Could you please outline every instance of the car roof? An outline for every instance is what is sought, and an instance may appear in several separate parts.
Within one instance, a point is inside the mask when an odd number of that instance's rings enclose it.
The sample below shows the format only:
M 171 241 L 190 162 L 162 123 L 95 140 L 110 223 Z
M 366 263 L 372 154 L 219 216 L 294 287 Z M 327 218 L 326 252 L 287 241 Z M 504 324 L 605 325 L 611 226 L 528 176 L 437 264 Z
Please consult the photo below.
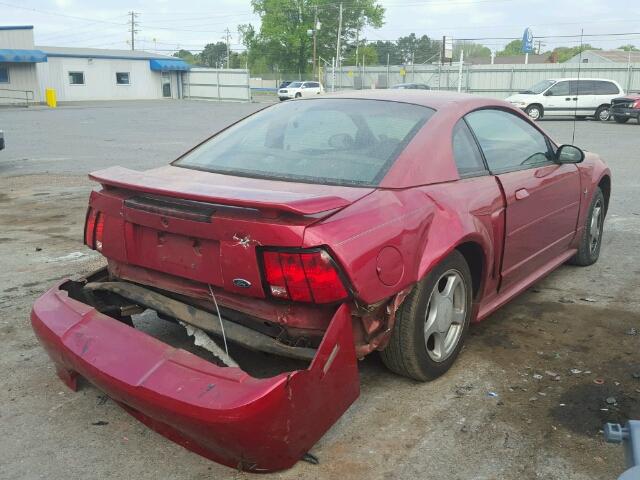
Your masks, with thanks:
M 616 83 L 618 83 L 614 80 L 610 79 L 598 78 L 582 77 L 578 78 L 576 77 L 572 77 L 570 78 L 560 78 L 548 79 L 546 80 L 559 82 L 560 81 L 564 81 L 571 80 L 569 81 L 584 80 L 591 81 L 595 80 L 606 81 Z
M 466 109 L 479 108 L 486 106 L 511 106 L 506 102 L 491 98 L 485 98 L 480 96 L 462 93 L 428 90 L 424 91 L 405 89 L 372 89 L 370 90 L 348 91 L 327 94 L 322 98 L 364 99 L 390 101 L 419 105 L 438 110 L 448 107 L 458 107 L 461 111 Z

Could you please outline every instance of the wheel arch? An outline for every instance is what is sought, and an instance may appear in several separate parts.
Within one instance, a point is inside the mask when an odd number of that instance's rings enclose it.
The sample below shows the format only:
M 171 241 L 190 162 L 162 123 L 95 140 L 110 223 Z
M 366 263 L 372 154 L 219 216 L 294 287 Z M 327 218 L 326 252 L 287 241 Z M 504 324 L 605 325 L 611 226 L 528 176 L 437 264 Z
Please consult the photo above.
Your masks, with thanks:
M 535 102 L 530 104 L 525 108 L 525 113 L 531 107 L 535 107 L 539 108 L 540 112 L 540 117 L 539 115 L 538 119 L 543 118 L 545 113 L 544 106 L 540 103 Z
M 605 202 L 605 215 L 608 210 L 611 191 L 611 180 L 610 176 L 605 174 L 602 177 L 598 183 L 598 186 L 601 190 L 603 194 Z
M 473 296 L 474 300 L 478 299 L 481 291 L 484 284 L 486 268 L 487 265 L 485 252 L 481 245 L 476 241 L 471 240 L 460 244 L 455 247 L 455 250 L 461 253 L 470 269 L 472 281 Z

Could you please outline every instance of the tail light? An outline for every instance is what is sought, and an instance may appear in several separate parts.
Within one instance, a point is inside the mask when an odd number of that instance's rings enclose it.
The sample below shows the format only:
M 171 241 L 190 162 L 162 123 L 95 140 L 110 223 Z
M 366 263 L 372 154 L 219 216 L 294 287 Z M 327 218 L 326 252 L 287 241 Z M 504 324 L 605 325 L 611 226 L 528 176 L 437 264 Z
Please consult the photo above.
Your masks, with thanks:
M 633 103 L 632 108 L 636 109 L 640 109 L 640 99 L 638 100 L 637 100 Z
M 348 294 L 335 263 L 328 253 L 323 250 L 302 250 L 295 252 L 263 251 L 263 259 L 264 275 L 267 285 L 268 292 L 274 297 L 296 301 L 319 303 L 333 303 L 347 298 Z
M 102 245 L 104 229 L 104 216 L 105 215 L 89 206 L 87 213 L 85 224 L 84 243 L 92 249 L 102 251 Z

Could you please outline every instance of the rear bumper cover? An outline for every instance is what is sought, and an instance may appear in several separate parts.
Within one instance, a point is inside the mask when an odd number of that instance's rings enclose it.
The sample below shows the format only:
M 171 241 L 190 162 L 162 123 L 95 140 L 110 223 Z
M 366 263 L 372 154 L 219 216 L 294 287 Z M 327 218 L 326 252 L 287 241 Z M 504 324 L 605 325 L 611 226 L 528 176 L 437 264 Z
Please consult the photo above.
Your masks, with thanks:
M 32 326 L 39 340 L 55 364 L 59 377 L 75 391 L 77 376 L 81 376 L 105 392 L 139 420 L 166 437 L 199 454 L 230 467 L 257 472 L 275 471 L 291 467 L 309 450 L 359 396 L 359 383 L 349 307 L 344 304 L 338 308 L 308 370 L 290 371 L 268 379 L 257 379 L 238 368 L 218 367 L 186 351 L 174 348 L 142 332 L 100 313 L 92 307 L 69 297 L 61 288 L 62 282 L 37 300 L 31 314 Z

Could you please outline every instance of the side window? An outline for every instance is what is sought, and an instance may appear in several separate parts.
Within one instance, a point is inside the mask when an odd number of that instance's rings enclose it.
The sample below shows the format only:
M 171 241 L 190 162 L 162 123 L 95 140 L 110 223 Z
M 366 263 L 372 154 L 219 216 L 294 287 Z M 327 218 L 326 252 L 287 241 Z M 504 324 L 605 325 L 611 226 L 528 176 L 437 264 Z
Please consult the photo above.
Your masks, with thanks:
M 72 85 L 84 85 L 85 83 L 84 73 L 82 72 L 75 72 L 71 71 L 68 73 L 69 79 L 69 83 Z
M 0 83 L 9 83 L 9 72 L 8 67 L 0 66 Z
M 620 92 L 617 86 L 611 82 L 605 81 L 593 81 L 596 86 L 596 90 L 593 94 L 600 95 L 616 95 L 620 93 Z
M 485 109 L 470 113 L 466 117 L 467 122 L 477 138 L 490 170 L 494 172 L 501 172 L 521 169 L 549 162 L 552 157 L 549 148 L 546 137 L 526 121 L 513 114 L 504 111 L 492 109 Z
M 585 80 L 581 80 L 576 83 L 578 84 L 576 93 L 580 95 L 596 95 L 597 93 L 596 88 L 597 90 L 597 82 Z
M 319 86 L 320 85 L 316 82 L 310 82 L 306 85 L 310 88 L 318 88 Z
M 569 81 L 562 81 L 557 83 L 548 90 L 548 95 L 553 96 L 566 96 L 570 94 L 569 85 Z
M 482 157 L 474 138 L 469 128 L 464 120 L 459 120 L 453 129 L 452 144 L 454 159 L 460 175 L 461 176 L 484 172 L 486 171 Z

